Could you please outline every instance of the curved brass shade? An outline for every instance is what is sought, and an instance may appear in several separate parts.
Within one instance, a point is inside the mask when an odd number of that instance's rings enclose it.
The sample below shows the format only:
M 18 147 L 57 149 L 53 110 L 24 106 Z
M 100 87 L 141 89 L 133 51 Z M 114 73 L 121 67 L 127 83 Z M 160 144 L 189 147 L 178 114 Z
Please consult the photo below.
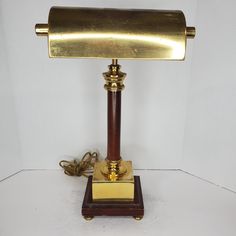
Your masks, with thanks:
M 79 8 L 51 7 L 49 14 L 48 24 L 36 24 L 36 31 L 37 35 L 48 36 L 49 57 L 86 58 L 113 58 L 136 59 L 150 59 L 173 60 L 183 60 L 185 56 L 186 41 L 187 37 L 192 38 L 195 36 L 195 27 L 186 27 L 185 17 L 182 11 L 149 10 L 125 9 L 110 9 L 88 8 Z

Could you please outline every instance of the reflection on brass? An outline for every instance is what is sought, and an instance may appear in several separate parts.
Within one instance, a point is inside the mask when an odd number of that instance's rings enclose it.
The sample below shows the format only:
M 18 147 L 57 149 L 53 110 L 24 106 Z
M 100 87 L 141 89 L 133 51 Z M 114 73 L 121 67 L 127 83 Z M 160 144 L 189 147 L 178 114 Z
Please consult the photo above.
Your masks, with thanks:
M 196 33 L 195 27 L 187 27 L 186 30 L 186 34 L 188 38 L 192 38 L 193 39 L 195 37 Z
M 126 174 L 127 170 L 126 165 L 123 164 L 126 162 L 116 161 L 112 161 L 106 160 L 107 164 L 105 165 L 101 168 L 101 172 L 108 180 L 112 181 L 116 181 L 120 178 L 125 174 Z
M 35 31 L 38 37 L 39 36 L 47 36 L 48 34 L 48 24 L 36 24 L 35 27 Z
M 109 174 L 109 170 L 105 168 L 107 168 L 107 161 L 104 161 L 96 162 L 94 169 L 94 171 L 92 183 L 92 196 L 93 200 L 97 201 L 108 200 L 125 200 L 125 201 L 134 199 L 134 181 L 132 165 L 131 161 L 125 161 L 121 160 L 119 164 L 124 172 L 119 177 L 116 181 L 112 181 L 105 175 L 104 174 L 104 170 L 108 172 Z
M 108 66 L 109 70 L 110 71 L 103 73 L 104 80 L 105 78 L 106 83 L 104 86 L 105 89 L 112 92 L 115 92 L 123 90 L 125 86 L 124 86 L 123 82 L 127 74 L 120 71 L 121 66 L 117 64 L 117 60 L 113 59 L 112 64 Z
M 60 7 L 52 7 L 49 14 L 48 24 L 36 24 L 36 34 L 48 36 L 49 57 L 106 58 L 146 59 L 179 60 L 183 60 L 185 56 L 185 51 L 187 38 L 193 38 L 195 34 L 195 27 L 186 27 L 185 17 L 182 11 L 164 10 L 123 9 L 76 8 Z

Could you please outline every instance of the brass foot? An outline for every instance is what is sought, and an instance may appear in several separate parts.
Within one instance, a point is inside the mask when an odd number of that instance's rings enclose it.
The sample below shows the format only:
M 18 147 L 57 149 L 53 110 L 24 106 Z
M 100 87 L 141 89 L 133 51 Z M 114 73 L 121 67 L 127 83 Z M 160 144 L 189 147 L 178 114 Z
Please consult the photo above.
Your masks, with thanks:
M 143 216 L 133 216 L 134 219 L 138 221 L 142 220 Z
M 84 218 L 86 221 L 90 221 L 95 217 L 91 216 L 84 216 Z

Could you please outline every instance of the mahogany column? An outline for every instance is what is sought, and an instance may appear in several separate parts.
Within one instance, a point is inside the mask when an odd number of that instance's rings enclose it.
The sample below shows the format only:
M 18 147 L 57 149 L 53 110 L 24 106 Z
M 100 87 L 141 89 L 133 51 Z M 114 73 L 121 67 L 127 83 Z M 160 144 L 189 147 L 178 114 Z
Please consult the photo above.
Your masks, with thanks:
M 107 160 L 112 161 L 119 161 L 120 159 L 120 138 L 121 118 L 121 91 L 111 92 L 113 91 L 108 91 L 107 94 L 108 103 L 107 104 L 107 108 L 108 112 L 107 117 L 108 121 L 107 132 L 107 139 L 108 137 L 107 144 Z
M 111 164 L 109 167 L 112 171 L 118 172 L 118 164 L 121 158 L 120 155 L 120 141 L 121 119 L 121 92 L 124 88 L 123 80 L 126 78 L 126 74 L 120 71 L 120 66 L 117 59 L 112 59 L 112 64 L 108 66 L 110 71 L 103 73 L 106 83 L 104 86 L 107 91 L 107 125 L 107 161 Z

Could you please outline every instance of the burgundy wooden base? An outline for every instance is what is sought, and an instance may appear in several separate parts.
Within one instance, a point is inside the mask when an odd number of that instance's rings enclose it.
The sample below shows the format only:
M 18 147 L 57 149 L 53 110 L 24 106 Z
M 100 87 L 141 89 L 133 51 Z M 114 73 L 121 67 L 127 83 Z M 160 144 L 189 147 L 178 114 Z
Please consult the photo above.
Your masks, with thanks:
M 140 178 L 139 176 L 134 176 L 135 182 L 135 192 L 134 201 L 98 201 L 94 202 L 92 199 L 92 176 L 90 176 L 88 180 L 87 186 L 86 190 L 82 207 L 82 215 L 86 218 L 92 218 L 95 216 L 132 216 L 138 219 L 138 218 L 142 218 L 144 214 L 144 209 L 142 193 L 141 187 Z

